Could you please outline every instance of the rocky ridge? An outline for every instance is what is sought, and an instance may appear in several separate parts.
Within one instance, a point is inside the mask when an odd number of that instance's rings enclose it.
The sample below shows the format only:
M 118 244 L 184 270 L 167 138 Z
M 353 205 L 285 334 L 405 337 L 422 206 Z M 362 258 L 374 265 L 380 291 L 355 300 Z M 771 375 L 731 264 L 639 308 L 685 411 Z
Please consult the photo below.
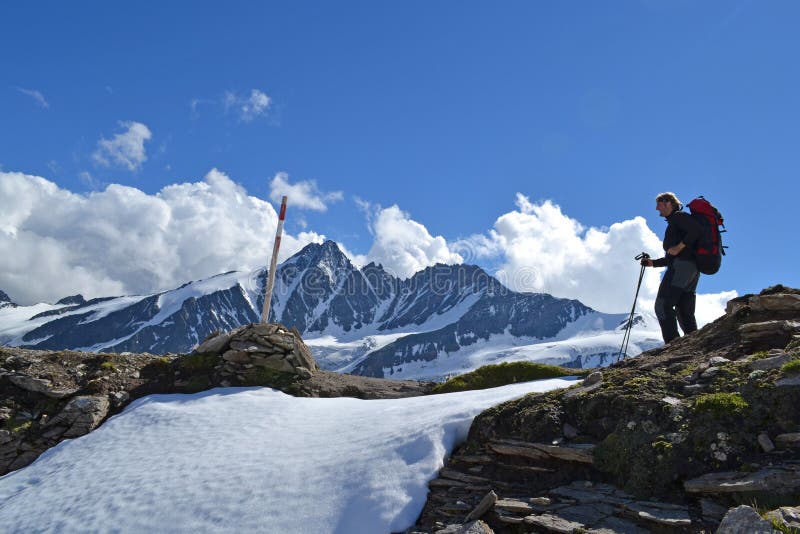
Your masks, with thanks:
M 87 434 L 135 399 L 155 393 L 194 393 L 215 387 L 256 386 L 274 387 L 296 396 L 321 397 L 394 398 L 421 395 L 429 392 L 434 384 L 409 381 L 393 381 L 339 374 L 320 370 L 296 330 L 277 324 L 253 324 L 238 328 L 228 333 L 213 333 L 190 354 L 178 355 L 87 353 L 68 351 L 42 351 L 0 346 L 0 475 L 28 465 L 43 452 L 63 440 Z
M 477 532 L 520 533 L 557 532 L 627 533 L 642 532 L 773 532 L 773 522 L 787 532 L 800 527 L 800 391 L 800 290 L 778 286 L 730 301 L 726 315 L 695 333 L 592 374 L 577 387 L 526 397 L 485 411 L 474 420 L 467 442 L 456 450 L 430 487 L 429 499 L 412 533 Z M 764 519 L 752 507 L 762 513 L 774 508 Z

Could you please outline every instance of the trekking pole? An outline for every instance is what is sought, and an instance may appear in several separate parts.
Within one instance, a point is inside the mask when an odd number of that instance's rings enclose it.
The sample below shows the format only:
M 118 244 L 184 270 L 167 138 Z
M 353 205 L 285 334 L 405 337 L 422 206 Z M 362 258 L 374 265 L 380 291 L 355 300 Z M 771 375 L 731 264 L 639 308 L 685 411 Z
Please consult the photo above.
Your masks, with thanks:
M 624 333 L 622 344 L 616 360 L 618 362 L 626 357 L 629 340 L 632 327 L 636 304 L 638 297 L 646 266 L 642 263 L 638 280 L 636 292 L 631 311 L 625 329 L 625 335 Z M 645 251 L 640 254 L 633 259 L 640 261 L 651 258 Z

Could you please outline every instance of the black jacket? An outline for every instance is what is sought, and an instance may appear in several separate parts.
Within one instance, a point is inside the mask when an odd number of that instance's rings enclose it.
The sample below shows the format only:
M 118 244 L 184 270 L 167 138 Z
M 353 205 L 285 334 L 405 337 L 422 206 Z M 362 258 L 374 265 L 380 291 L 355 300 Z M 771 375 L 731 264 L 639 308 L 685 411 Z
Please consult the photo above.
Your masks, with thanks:
M 665 252 L 670 248 L 682 242 L 687 245 L 678 256 L 672 256 L 666 255 L 662 258 L 653 260 L 653 266 L 658 267 L 667 266 L 671 261 L 675 257 L 685 260 L 695 261 L 695 257 L 694 253 L 696 242 L 700 239 L 702 230 L 699 223 L 688 213 L 681 211 L 675 211 L 666 218 L 668 225 L 665 231 L 663 243 L 663 248 Z

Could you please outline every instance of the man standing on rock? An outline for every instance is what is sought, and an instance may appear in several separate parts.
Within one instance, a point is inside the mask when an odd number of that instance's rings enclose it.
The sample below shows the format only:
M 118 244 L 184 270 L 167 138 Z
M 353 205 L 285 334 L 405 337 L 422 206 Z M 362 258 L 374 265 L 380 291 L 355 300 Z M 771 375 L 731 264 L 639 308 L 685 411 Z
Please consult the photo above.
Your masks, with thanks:
M 663 242 L 665 257 L 654 260 L 647 258 L 641 260 L 641 264 L 648 267 L 667 267 L 659 288 L 655 304 L 655 312 L 659 322 L 664 342 L 669 343 L 680 336 L 677 323 L 678 321 L 685 335 L 698 329 L 695 317 L 696 291 L 699 275 L 694 255 L 695 245 L 701 235 L 701 225 L 689 214 L 682 211 L 683 206 L 674 193 L 666 192 L 656 196 L 656 209 L 668 222 Z

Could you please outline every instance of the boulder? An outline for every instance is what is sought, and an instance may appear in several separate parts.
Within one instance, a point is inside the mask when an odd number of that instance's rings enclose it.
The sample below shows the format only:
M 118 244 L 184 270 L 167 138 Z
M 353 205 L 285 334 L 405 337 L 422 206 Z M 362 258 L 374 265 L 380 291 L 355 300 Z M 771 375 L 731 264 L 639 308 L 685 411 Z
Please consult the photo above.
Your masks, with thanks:
M 200 353 L 222 353 L 227 347 L 232 336 L 228 333 L 220 333 L 205 340 L 198 346 L 195 352 Z
M 782 353 L 774 356 L 750 361 L 747 366 L 754 370 L 769 370 L 782 367 L 783 365 L 793 359 L 792 357 L 785 353 Z
M 16 374 L 8 377 L 9 381 L 16 386 L 27 391 L 35 393 L 39 393 L 51 398 L 64 398 L 78 392 L 77 388 L 73 389 L 61 389 L 53 388 L 50 380 L 35 378 L 25 375 Z
M 105 396 L 78 396 L 71 399 L 62 410 L 45 425 L 45 431 L 42 436 L 49 439 L 62 439 L 78 437 L 86 434 L 98 426 L 108 413 L 109 407 L 109 399 Z
M 800 529 L 800 507 L 782 507 L 775 510 L 773 510 L 765 514 L 765 519 L 772 521 L 782 525 L 788 529 Z
M 716 534 L 740 534 L 744 533 L 753 534 L 771 534 L 774 532 L 770 521 L 763 519 L 751 506 L 739 506 L 728 511 L 717 529 Z
M 602 382 L 603 378 L 603 374 L 599 371 L 596 371 L 589 374 L 583 382 L 583 386 L 590 386 Z
M 778 446 L 782 448 L 796 448 L 800 447 L 800 433 L 787 433 L 783 434 L 777 435 L 775 440 Z
M 772 452 L 775 448 L 774 444 L 767 433 L 763 432 L 758 435 L 757 440 L 763 451 L 767 453 Z

